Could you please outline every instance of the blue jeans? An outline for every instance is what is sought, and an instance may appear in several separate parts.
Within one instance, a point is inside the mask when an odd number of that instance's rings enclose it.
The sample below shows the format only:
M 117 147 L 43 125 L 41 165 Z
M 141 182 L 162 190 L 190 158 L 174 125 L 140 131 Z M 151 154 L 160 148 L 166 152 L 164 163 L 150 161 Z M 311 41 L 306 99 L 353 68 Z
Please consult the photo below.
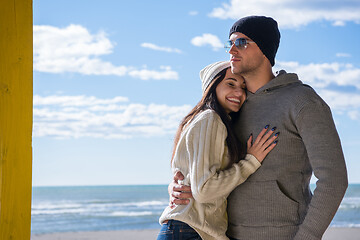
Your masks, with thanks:
M 188 225 L 187 224 L 180 221 L 173 220 L 169 220 L 168 223 L 163 224 L 157 238 L 157 240 L 201 240 L 201 238 L 199 234 L 192 228 Z

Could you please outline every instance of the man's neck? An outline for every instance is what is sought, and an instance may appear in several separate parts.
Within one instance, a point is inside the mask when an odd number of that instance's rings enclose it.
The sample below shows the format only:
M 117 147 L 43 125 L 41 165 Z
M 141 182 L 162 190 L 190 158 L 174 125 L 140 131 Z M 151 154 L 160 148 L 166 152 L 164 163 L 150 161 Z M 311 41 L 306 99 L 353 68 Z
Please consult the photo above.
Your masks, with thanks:
M 266 71 L 262 72 L 258 71 L 255 73 L 251 73 L 243 75 L 244 79 L 245 79 L 246 85 L 247 90 L 251 92 L 252 93 L 254 93 L 259 89 L 269 82 L 275 77 L 270 68 L 270 71 Z

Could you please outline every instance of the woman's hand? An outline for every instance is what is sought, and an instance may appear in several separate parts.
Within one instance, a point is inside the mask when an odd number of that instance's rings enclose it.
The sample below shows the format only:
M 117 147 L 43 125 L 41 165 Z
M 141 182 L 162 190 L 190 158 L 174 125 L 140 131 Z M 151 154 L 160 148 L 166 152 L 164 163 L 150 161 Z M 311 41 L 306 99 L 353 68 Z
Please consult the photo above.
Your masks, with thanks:
M 270 130 L 267 132 L 269 125 L 267 125 L 259 134 L 255 140 L 253 144 L 252 143 L 253 138 L 252 133 L 250 136 L 247 142 L 247 153 L 252 155 L 256 157 L 257 160 L 261 163 L 267 155 L 276 145 L 278 140 L 276 140 L 279 134 L 279 132 L 272 136 L 272 135 L 276 129 L 276 127 L 274 127 Z

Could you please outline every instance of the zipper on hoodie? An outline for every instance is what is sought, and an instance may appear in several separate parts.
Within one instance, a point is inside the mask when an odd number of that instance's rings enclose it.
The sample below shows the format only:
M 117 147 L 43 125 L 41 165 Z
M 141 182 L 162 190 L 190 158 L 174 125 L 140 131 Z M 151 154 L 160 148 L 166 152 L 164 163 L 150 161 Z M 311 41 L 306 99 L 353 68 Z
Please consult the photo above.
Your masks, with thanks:
M 282 88 L 289 85 L 296 84 L 301 84 L 297 82 L 291 82 L 293 83 L 289 83 L 281 85 L 276 86 L 263 90 L 263 93 L 266 93 L 277 89 Z

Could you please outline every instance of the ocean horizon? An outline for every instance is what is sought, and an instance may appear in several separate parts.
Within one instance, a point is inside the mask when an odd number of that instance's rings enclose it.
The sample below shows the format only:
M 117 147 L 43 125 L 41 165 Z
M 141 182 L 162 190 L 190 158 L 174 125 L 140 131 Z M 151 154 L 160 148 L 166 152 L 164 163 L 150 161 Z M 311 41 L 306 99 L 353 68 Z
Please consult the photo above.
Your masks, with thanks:
M 127 230 L 148 229 L 161 229 L 157 219 L 168 204 L 169 198 L 167 192 L 167 185 L 111 185 L 107 186 L 54 186 L 50 187 L 40 186 L 33 187 L 32 201 L 31 234 L 40 234 L 66 232 L 99 231 Z M 348 189 L 336 215 L 331 223 L 330 227 L 360 227 L 360 184 L 349 184 Z M 313 190 L 315 185 L 311 184 Z

